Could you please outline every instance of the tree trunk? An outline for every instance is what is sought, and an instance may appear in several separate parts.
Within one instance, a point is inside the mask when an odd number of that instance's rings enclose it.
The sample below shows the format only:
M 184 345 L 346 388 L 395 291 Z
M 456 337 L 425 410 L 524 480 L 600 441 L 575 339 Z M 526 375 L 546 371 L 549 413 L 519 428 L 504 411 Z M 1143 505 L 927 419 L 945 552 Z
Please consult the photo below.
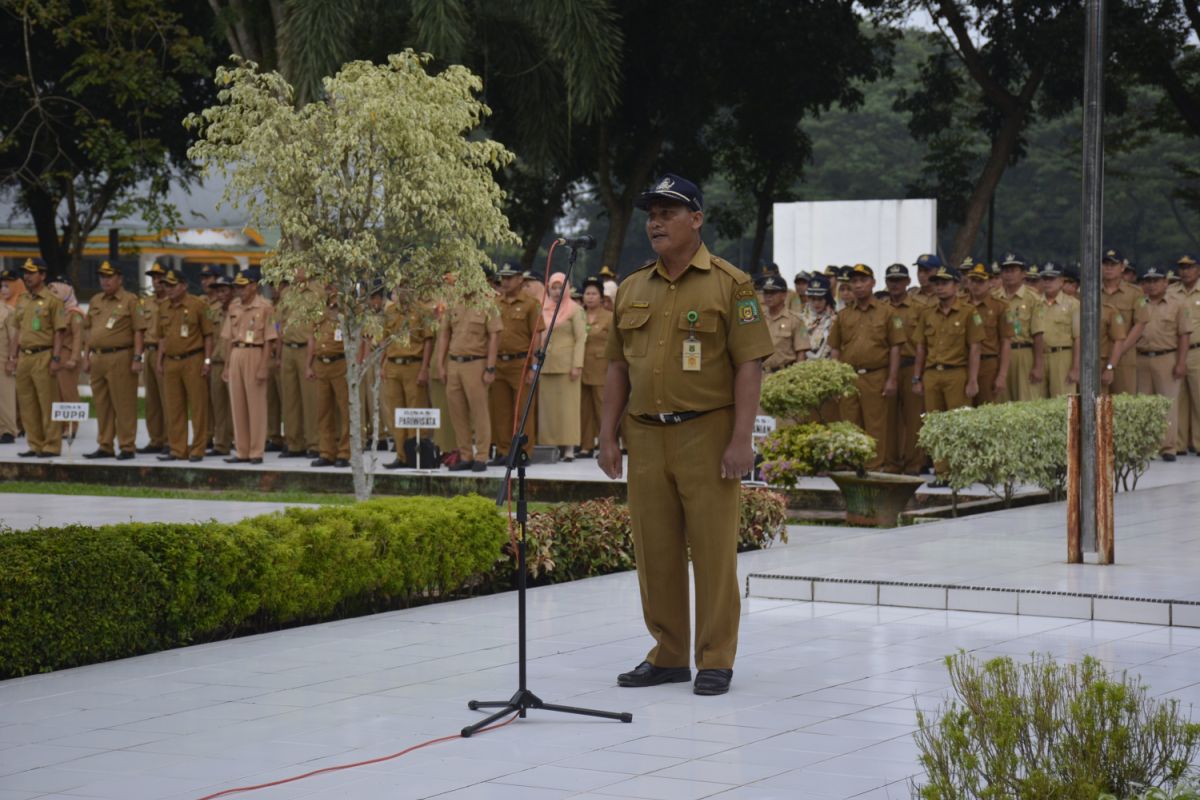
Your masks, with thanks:
M 626 234 L 632 215 L 634 200 L 649 183 L 654 164 L 662 148 L 664 136 L 661 130 L 656 130 L 642 142 L 641 149 L 626 171 L 614 170 L 608 144 L 609 140 L 608 130 L 606 125 L 599 137 L 599 151 L 597 175 L 601 199 L 609 215 L 610 225 L 603 249 L 603 262 L 616 272 L 620 272 L 619 262 Z M 624 190 L 618 194 L 613 185 L 614 176 L 621 181 Z
M 351 324 L 345 313 L 339 312 L 339 321 L 342 327 L 346 357 L 349 411 L 350 461 L 356 500 L 361 502 L 370 499 L 373 489 L 374 468 L 376 459 L 372 450 L 369 465 L 365 462 L 362 436 L 362 400 L 359 388 L 361 384 L 365 366 L 358 363 L 357 356 L 361 341 L 361 329 Z
M 67 251 L 60 238 L 57 226 L 57 202 L 46 194 L 39 184 L 25 184 L 22 188 L 23 199 L 33 219 L 40 255 L 47 263 L 52 271 L 60 271 L 67 260 Z
M 571 180 L 563 173 L 558 176 L 545 195 L 545 202 L 535 228 L 526 232 L 520 263 L 526 269 L 531 269 L 546 234 L 551 228 L 562 212 L 563 200 Z
M 761 262 L 767 228 L 770 223 L 773 206 L 775 190 L 778 175 L 777 170 L 771 169 L 768 175 L 763 189 L 754 193 L 757 205 L 756 212 L 755 231 L 750 260 L 749 264 L 741 264 L 736 266 L 748 273 L 753 273 Z
M 957 232 L 951 247 L 949 263 L 958 264 L 969 254 L 974 244 L 992 196 L 1010 160 L 1026 118 L 1026 112 L 1023 106 L 1006 116 L 999 132 L 992 144 L 991 150 L 982 172 L 977 180 L 968 203 L 963 223 Z

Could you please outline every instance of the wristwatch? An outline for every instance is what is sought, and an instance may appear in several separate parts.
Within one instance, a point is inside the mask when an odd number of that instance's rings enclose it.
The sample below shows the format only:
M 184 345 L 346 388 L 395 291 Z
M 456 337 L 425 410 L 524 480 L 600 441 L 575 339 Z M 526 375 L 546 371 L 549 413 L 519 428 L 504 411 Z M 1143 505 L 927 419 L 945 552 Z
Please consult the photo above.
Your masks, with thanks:
M 59 363 L 62 359 L 58 356 L 51 356 L 51 361 L 55 363 Z
M 485 367 L 485 372 L 490 373 L 495 373 L 496 371 L 496 367 L 494 366 L 488 366 L 490 367 Z
M 133 361 L 139 363 L 143 361 L 143 355 L 141 354 L 134 354 L 132 358 L 133 358 Z
M 916 384 L 922 382 L 922 377 L 920 376 L 913 376 L 912 381 L 913 384 Z

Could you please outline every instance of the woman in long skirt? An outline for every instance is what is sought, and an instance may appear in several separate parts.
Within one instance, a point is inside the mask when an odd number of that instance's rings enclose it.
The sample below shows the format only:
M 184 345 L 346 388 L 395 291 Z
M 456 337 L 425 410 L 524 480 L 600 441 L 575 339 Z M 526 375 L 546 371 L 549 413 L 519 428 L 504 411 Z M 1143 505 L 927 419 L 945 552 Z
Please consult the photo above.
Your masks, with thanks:
M 538 439 L 541 444 L 558 446 L 563 460 L 574 461 L 575 447 L 580 441 L 581 378 L 583 370 L 586 341 L 586 314 L 565 291 L 565 275 L 555 272 L 548 283 L 546 301 L 543 306 L 543 314 L 546 326 L 543 336 L 550 336 L 548 349 L 542 370 L 538 402 Z M 553 336 L 550 335 L 550 322 L 560 298 L 563 302 L 554 323 Z

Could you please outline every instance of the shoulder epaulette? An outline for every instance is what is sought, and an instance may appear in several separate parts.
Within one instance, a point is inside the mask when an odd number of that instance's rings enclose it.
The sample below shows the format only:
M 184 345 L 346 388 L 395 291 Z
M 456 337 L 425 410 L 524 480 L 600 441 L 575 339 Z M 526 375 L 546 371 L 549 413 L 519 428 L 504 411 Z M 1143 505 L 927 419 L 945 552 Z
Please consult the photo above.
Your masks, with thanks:
M 752 280 L 749 275 L 743 271 L 717 256 L 711 256 L 710 259 L 712 264 L 716 266 L 735 279 L 735 283 L 740 284 L 748 283 Z
M 657 259 L 646 262 L 638 267 L 629 274 L 631 274 L 642 271 L 648 268 L 652 267 L 657 263 Z

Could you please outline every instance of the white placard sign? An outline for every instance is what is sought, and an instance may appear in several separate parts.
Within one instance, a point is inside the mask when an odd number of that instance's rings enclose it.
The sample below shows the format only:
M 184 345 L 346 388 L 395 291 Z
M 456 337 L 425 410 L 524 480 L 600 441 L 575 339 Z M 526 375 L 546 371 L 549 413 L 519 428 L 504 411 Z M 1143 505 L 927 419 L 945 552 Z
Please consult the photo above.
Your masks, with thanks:
M 776 430 L 777 425 L 776 418 L 769 416 L 756 416 L 754 425 L 753 436 L 763 438 Z
M 395 408 L 395 426 L 404 428 L 423 429 L 440 429 L 440 409 L 434 408 Z
M 85 402 L 54 402 L 52 405 L 52 421 L 73 422 L 86 421 L 89 417 L 89 404 Z

